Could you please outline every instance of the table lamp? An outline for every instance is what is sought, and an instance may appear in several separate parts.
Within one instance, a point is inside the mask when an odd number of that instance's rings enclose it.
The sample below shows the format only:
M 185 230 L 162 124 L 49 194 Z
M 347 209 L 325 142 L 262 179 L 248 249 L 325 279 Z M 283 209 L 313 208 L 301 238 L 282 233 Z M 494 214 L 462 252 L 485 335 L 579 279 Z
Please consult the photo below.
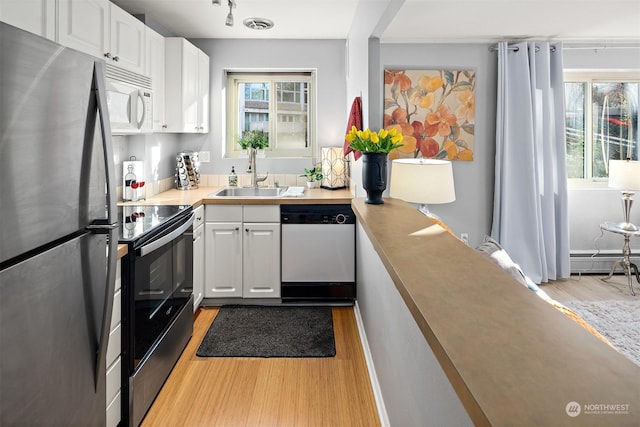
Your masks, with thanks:
M 321 187 L 334 190 L 344 188 L 346 187 L 346 180 L 345 161 L 342 147 L 321 147 L 321 168 L 323 176 Z
M 455 191 L 451 161 L 418 158 L 420 159 L 401 159 L 393 160 L 392 165 L 390 183 L 390 197 L 398 198 L 408 202 L 421 204 L 419 210 L 425 215 L 441 220 L 436 215 L 430 212 L 427 205 L 449 203 L 455 201 Z
M 630 213 L 633 202 L 634 190 L 640 190 L 640 161 L 633 161 L 629 159 L 623 160 L 609 160 L 609 177 L 608 186 L 612 188 L 620 189 L 622 193 L 622 198 L 624 221 L 618 224 L 619 228 L 629 231 L 637 231 L 638 227 L 630 222 Z

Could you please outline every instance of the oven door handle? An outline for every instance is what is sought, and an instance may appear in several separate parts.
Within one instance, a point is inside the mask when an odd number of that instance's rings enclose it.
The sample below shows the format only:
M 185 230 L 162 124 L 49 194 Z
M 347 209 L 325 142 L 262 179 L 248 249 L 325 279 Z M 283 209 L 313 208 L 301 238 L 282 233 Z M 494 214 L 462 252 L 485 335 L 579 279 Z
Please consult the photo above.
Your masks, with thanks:
M 192 226 L 193 221 L 196 213 L 192 212 L 187 221 L 182 225 L 168 234 L 143 246 L 139 249 L 140 251 L 140 256 L 144 256 L 149 254 L 154 251 L 169 243 L 182 234 Z

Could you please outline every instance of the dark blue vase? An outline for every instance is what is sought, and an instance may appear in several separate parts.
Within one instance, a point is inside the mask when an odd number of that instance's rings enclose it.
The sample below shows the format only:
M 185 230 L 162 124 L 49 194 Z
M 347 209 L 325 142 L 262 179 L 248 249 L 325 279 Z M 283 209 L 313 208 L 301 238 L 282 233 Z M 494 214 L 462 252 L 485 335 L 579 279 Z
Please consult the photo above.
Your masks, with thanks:
M 363 153 L 362 157 L 363 161 L 362 170 L 362 184 L 367 194 L 365 202 L 369 204 L 383 204 L 382 194 L 386 188 L 387 170 L 387 153 Z

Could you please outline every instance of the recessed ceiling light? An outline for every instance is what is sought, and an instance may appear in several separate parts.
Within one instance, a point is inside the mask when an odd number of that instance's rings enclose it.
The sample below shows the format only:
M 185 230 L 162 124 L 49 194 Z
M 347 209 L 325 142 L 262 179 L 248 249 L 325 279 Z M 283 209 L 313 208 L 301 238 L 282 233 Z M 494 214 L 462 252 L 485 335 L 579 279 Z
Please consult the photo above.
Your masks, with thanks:
M 274 25 L 273 21 L 263 18 L 248 18 L 243 21 L 243 24 L 250 29 L 259 30 L 264 30 L 271 29 Z

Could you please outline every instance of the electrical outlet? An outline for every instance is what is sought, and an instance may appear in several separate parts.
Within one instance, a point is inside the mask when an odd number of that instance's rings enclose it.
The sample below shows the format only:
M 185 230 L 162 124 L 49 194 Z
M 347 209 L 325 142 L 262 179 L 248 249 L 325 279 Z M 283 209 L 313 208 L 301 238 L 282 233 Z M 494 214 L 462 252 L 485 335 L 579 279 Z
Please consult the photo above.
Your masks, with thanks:
M 210 161 L 210 152 L 208 151 L 200 151 L 199 154 L 199 159 L 200 163 L 209 163 Z
M 461 233 L 460 235 L 460 239 L 467 245 L 469 245 L 469 237 L 468 233 Z

